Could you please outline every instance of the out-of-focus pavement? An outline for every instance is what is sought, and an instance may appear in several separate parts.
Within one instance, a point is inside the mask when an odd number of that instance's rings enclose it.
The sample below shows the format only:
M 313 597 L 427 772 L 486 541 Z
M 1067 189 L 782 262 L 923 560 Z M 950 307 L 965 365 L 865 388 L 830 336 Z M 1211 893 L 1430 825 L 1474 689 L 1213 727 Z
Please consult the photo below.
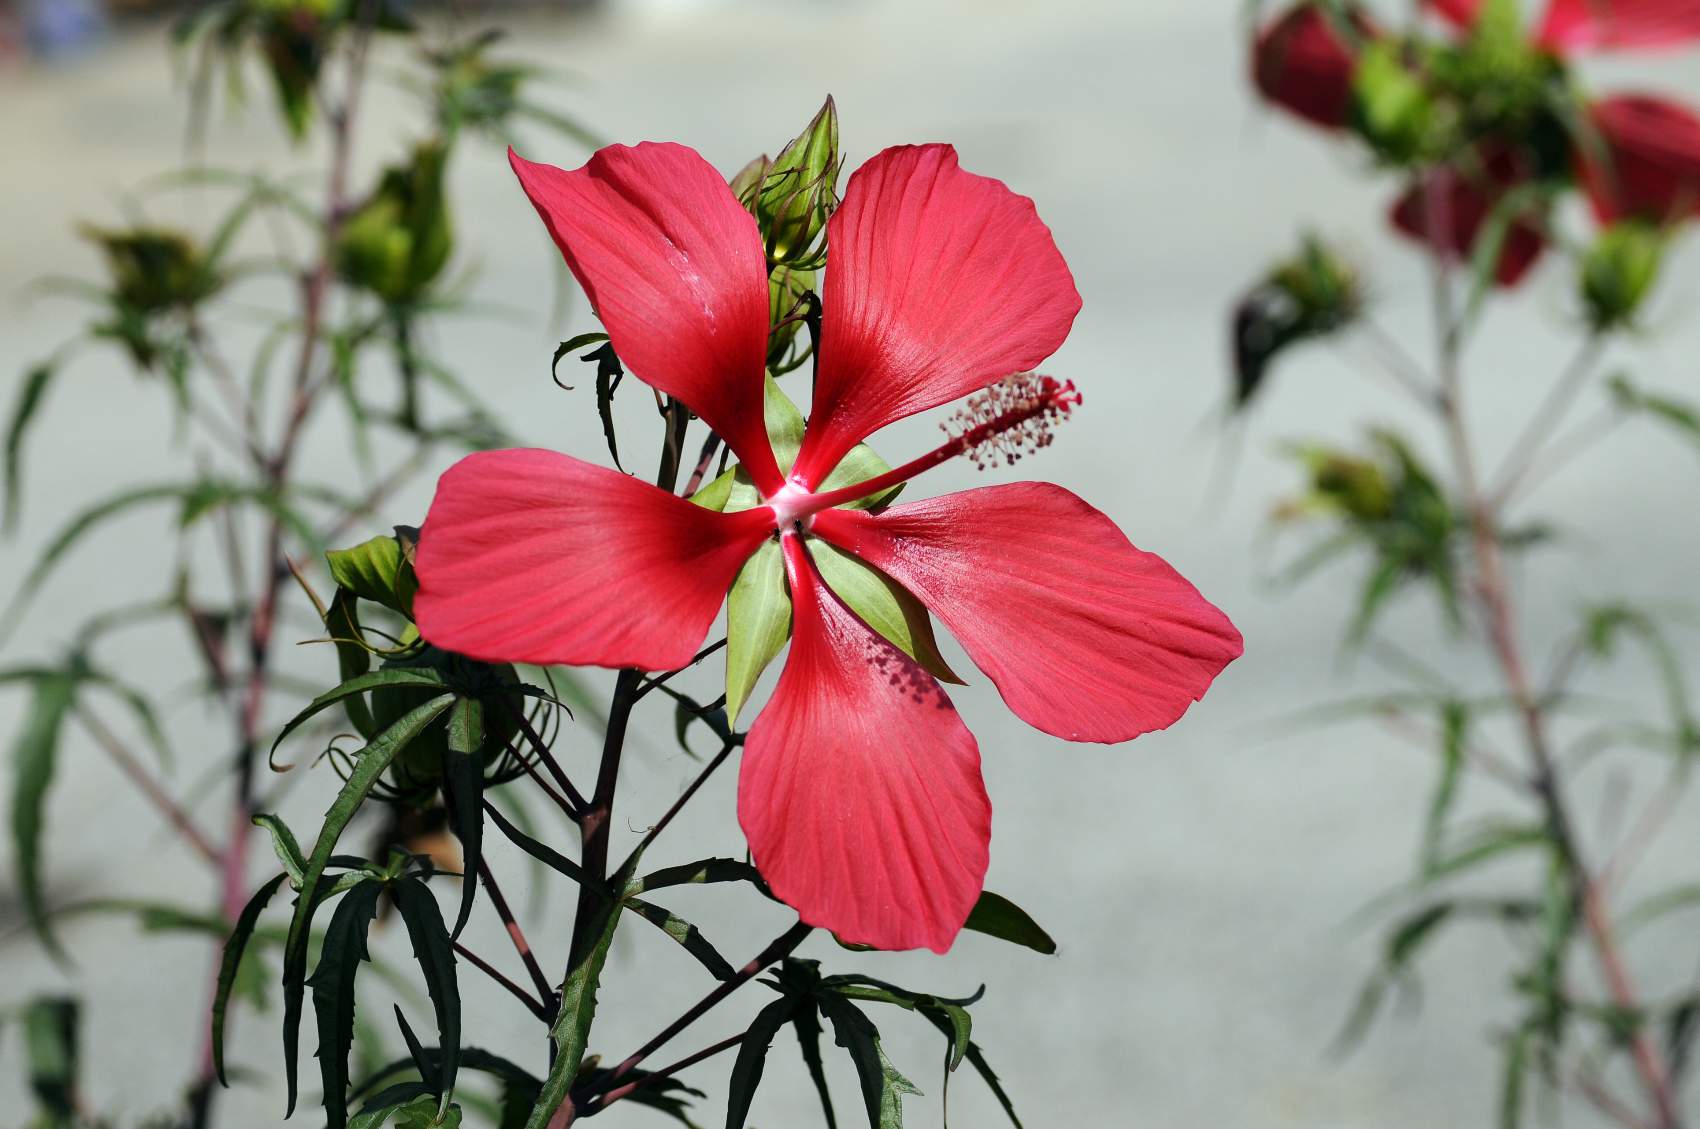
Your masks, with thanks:
M 1033 196 L 1075 271 L 1086 304 L 1070 342 L 1046 368 L 1080 383 L 1087 403 L 1050 449 L 1015 472 L 1065 483 L 1110 513 L 1140 546 L 1163 554 L 1236 619 L 1248 652 L 1179 726 L 1122 748 L 1067 747 L 1017 724 L 981 677 L 954 697 L 981 742 L 997 816 L 990 885 L 1029 908 L 1061 942 L 1053 960 L 968 935 L 951 956 L 860 957 L 817 942 L 805 954 L 946 995 L 987 987 L 975 1028 L 1030 1125 L 1111 1129 L 1124 1126 L 1399 1127 L 1489 1124 L 1497 1078 L 1495 1035 L 1514 1019 L 1504 938 L 1465 926 L 1431 953 L 1421 1013 L 1382 1024 L 1351 1058 L 1328 1050 L 1376 947 L 1352 915 L 1410 873 L 1433 757 L 1368 725 L 1305 730 L 1279 723 L 1303 706 L 1381 684 L 1370 663 L 1343 663 L 1338 642 L 1358 575 L 1336 570 L 1293 592 L 1274 591 L 1265 515 L 1296 476 L 1274 447 L 1281 436 L 1350 438 L 1353 421 L 1409 416 L 1355 354 L 1317 348 L 1281 365 L 1223 504 L 1206 485 L 1220 452 L 1227 304 L 1308 223 L 1339 235 L 1372 272 L 1380 320 L 1427 345 L 1422 269 L 1380 226 L 1387 185 L 1369 189 L 1352 157 L 1254 108 L 1244 85 L 1234 2 L 867 2 L 643 5 L 573 22 L 524 21 L 514 47 L 579 75 L 565 103 L 610 140 L 684 139 L 726 172 L 783 143 L 829 91 L 837 97 L 852 164 L 892 142 L 953 140 L 965 164 Z M 95 268 L 71 221 L 115 219 L 121 193 L 180 153 L 184 115 L 158 33 L 146 33 L 55 72 L 0 75 L 0 373 L 16 374 L 73 332 L 79 308 L 18 298 L 29 278 Z M 1519 574 L 1536 647 L 1551 645 L 1584 599 L 1666 597 L 1691 593 L 1699 538 L 1694 451 L 1633 426 L 1535 499 L 1576 532 L 1564 554 Z M 438 331 L 442 352 L 526 440 L 598 458 L 600 439 L 589 392 L 561 393 L 544 374 L 552 344 L 590 324 L 581 302 L 563 326 L 545 324 L 555 255 L 495 149 L 467 146 L 454 169 L 464 257 L 481 266 L 480 296 L 533 312 L 521 323 L 460 318 Z M 128 923 L 83 921 L 67 929 L 85 996 L 91 1104 L 130 1118 L 167 1101 L 196 1053 L 195 1014 L 206 1005 L 206 944 L 138 934 Z M 110 354 L 88 354 L 56 391 L 31 443 L 24 528 L 0 553 L 7 590 L 68 511 L 119 486 L 183 472 L 185 452 L 162 449 L 169 418 L 159 389 L 138 385 Z M 71 740 L 51 812 L 55 885 L 70 897 L 127 889 L 203 903 L 212 886 L 91 748 Z M 1469 356 L 1472 404 L 1485 445 L 1498 452 L 1571 350 L 1568 271 L 1553 263 L 1496 317 Z M 73 559 L 5 648 L 6 663 L 51 652 L 84 612 L 164 587 L 172 569 L 152 516 L 117 523 Z M 688 959 L 656 938 L 629 929 L 613 964 L 595 1048 L 622 1056 L 704 989 Z M 1696 392 L 1700 248 L 1689 242 L 1661 291 L 1664 314 L 1644 348 L 1615 354 L 1646 383 Z M 657 710 L 630 762 L 622 829 L 651 821 L 693 773 Z M 264 1076 L 225 1098 L 228 1126 L 277 1123 L 276 1018 L 239 1010 L 234 1059 Z M 214 115 L 211 153 L 224 165 L 296 168 L 259 86 L 246 118 Z M 665 841 L 661 862 L 742 851 L 728 770 Z M 912 1016 L 880 1016 L 894 1059 L 929 1095 L 907 1103 L 912 1125 L 939 1124 L 936 1035 Z M 783 915 L 688 894 L 677 906 L 738 960 L 783 925 Z M 758 1126 L 815 1124 L 812 1094 L 781 1035 L 755 1110 Z M 467 974 L 469 1031 L 500 1031 L 491 1048 L 541 1067 L 529 1018 Z M 1491 684 L 1470 653 L 1442 642 L 1429 605 L 1413 601 L 1390 621 L 1401 640 L 1482 688 Z M 1650 989 L 1685 985 L 1695 958 L 1680 929 L 1636 937 L 1630 951 Z M 1691 56 L 1589 70 L 1602 87 L 1632 81 L 1700 93 L 1700 64 Z M 1690 803 L 1642 871 L 1642 889 L 1692 871 L 1695 811 Z M 369 103 L 367 164 L 400 151 L 410 128 L 400 95 L 386 88 Z M 112 662 L 162 688 L 190 670 L 188 650 L 162 655 L 128 634 Z M 5 947 L 0 1007 L 63 978 L 31 949 Z M 991 1127 L 1002 1115 L 966 1071 L 950 1088 L 954 1124 Z M 217 721 L 180 705 L 175 732 L 212 731 L 179 754 L 184 781 L 223 743 Z M 286 795 L 296 827 L 313 827 L 335 778 L 320 767 Z M 353 467 L 341 424 L 326 427 L 306 464 L 327 480 Z M 0 1039 L 0 1110 L 21 1108 L 18 1041 Z M 534 937 L 559 960 L 569 909 L 559 896 L 536 919 Z M 682 1054 L 734 1030 L 752 995 L 671 1048 Z M 926 419 L 897 426 L 878 443 L 890 457 L 921 449 L 933 426 Z M 192 223 L 215 197 L 176 197 L 155 207 L 158 218 Z M 1581 818 L 1598 827 L 1611 781 L 1589 774 Z M 930 492 L 980 483 L 969 466 L 948 465 L 922 486 Z M 469 943 L 506 959 L 499 931 L 481 908 Z M 416 520 L 430 496 L 426 479 L 392 507 L 390 521 Z M 551 140 L 528 154 L 572 166 L 585 153 Z M 852 1079 L 833 1074 L 847 1125 L 857 1117 Z M 727 1061 L 705 1071 L 713 1125 Z M 1629 669 L 1606 689 L 1636 699 L 1645 679 Z M 15 729 L 23 702 L 0 697 L 0 729 Z M 296 668 L 327 678 L 323 655 L 301 652 Z M 1502 796 L 1484 783 L 1465 802 L 1486 807 Z M 620 1110 L 616 1123 L 654 1123 L 650 1112 Z M 379 947 L 406 955 L 392 928 Z

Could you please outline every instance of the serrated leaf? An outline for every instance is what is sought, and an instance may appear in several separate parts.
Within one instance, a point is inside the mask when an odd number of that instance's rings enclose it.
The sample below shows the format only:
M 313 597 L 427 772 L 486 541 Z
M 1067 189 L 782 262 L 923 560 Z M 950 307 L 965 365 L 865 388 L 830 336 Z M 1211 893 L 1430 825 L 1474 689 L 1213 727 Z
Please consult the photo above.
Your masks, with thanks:
M 211 1014 L 211 1049 L 216 1075 L 221 1085 L 228 1086 L 225 1068 L 224 1043 L 225 1024 L 228 1007 L 249 941 L 253 934 L 260 915 L 289 875 L 285 873 L 277 875 L 261 886 L 243 907 L 224 944 Z
M 795 999 L 783 998 L 767 1005 L 756 1015 L 739 1046 L 728 1085 L 726 1129 L 744 1129 L 754 1095 L 764 1073 L 766 1058 L 773 1039 L 779 1030 L 790 1020 L 799 1005 Z
M 566 1099 L 583 1065 L 597 1004 L 596 995 L 609 950 L 622 914 L 612 901 L 598 903 L 595 920 L 587 932 L 588 940 L 583 952 L 574 954 L 562 985 L 558 1012 L 549 1032 L 555 1053 L 551 1066 L 525 1124 L 525 1129 L 547 1129 L 555 1113 Z
M 288 1115 L 293 1112 L 296 1099 L 296 1053 L 311 916 L 318 906 L 317 885 L 331 859 L 339 837 L 377 781 L 408 743 L 453 704 L 454 696 L 446 692 L 409 711 L 364 748 L 328 811 L 303 874 L 303 885 L 289 928 L 284 957 L 284 1042 Z M 362 682 L 381 675 L 416 674 L 420 671 L 379 671 L 355 682 Z M 310 710 L 333 704 L 335 691 L 318 699 Z
M 452 936 L 457 939 L 468 922 L 475 898 L 477 879 L 482 862 L 482 840 L 484 776 L 476 750 L 483 740 L 482 722 L 478 723 L 471 751 L 462 751 L 455 746 L 473 737 L 472 723 L 462 714 L 481 711 L 479 701 L 469 698 L 459 698 L 451 711 L 449 727 L 449 750 L 446 755 L 442 785 L 451 829 L 461 843 L 463 860 L 461 884 L 462 894 Z M 461 727 L 457 737 L 457 717 Z
M 284 726 L 274 741 L 272 748 L 273 753 L 290 734 L 307 721 L 330 706 L 376 689 L 398 687 L 438 688 L 447 692 L 449 688 L 443 676 L 434 668 L 422 666 L 388 667 L 352 678 L 318 696 Z
M 770 539 L 745 561 L 731 587 L 727 603 L 726 714 L 732 725 L 761 675 L 784 646 L 791 629 L 792 607 L 786 583 L 783 557 L 778 542 Z
M 625 908 L 653 924 L 695 958 L 719 981 L 731 980 L 736 971 L 701 932 L 696 926 L 663 907 L 628 896 L 624 901 Z
M 582 360 L 597 364 L 596 383 L 597 408 L 606 444 L 615 467 L 623 472 L 617 452 L 617 438 L 612 411 L 613 397 L 624 373 L 621 364 L 610 343 L 606 343 Z
M 1024 946 L 1046 955 L 1054 954 L 1057 950 L 1057 944 L 1035 920 L 1018 906 L 992 891 L 983 891 L 964 925 L 966 929 Z
M 836 595 L 871 628 L 909 656 L 941 682 L 962 685 L 964 681 L 950 669 L 938 651 L 929 613 L 919 601 L 897 582 L 853 555 L 818 538 L 810 538 L 806 543 L 823 579 Z
M 55 774 L 58 744 L 64 721 L 74 703 L 78 676 L 74 670 L 45 672 L 35 683 L 24 725 L 13 741 L 14 782 L 11 822 L 20 893 L 27 918 L 44 947 L 59 961 L 66 955 L 51 927 L 45 901 L 40 853 L 45 822 L 46 799 Z
M 382 883 L 367 880 L 354 888 L 339 902 L 325 933 L 317 966 L 307 982 L 311 987 L 318 1030 L 318 1053 L 328 1129 L 345 1129 L 347 1124 L 348 1054 L 352 1045 L 355 1003 L 355 982 L 360 963 L 368 959 L 367 930 L 376 914 Z
M 297 889 L 301 888 L 306 864 L 306 859 L 293 832 L 281 818 L 275 814 L 262 812 L 254 815 L 251 822 L 269 832 L 274 850 L 289 879 Z
M 565 356 L 589 345 L 608 341 L 608 335 L 599 331 L 580 334 L 560 343 L 554 351 L 551 362 L 551 377 L 557 385 L 570 391 L 573 386 L 561 384 L 558 372 L 559 363 Z
M 820 1050 L 821 1028 L 818 1011 L 812 1003 L 797 1007 L 790 1019 L 799 1045 L 800 1053 L 820 1102 L 827 1129 L 837 1129 L 836 1116 Z
M 58 369 L 56 361 L 47 361 L 27 371 L 22 383 L 8 424 L 4 445 L 4 497 L 0 528 L 9 531 L 15 527 L 21 496 L 22 451 L 24 438 Z
M 438 1046 L 441 1057 L 439 1083 L 442 1100 L 440 1110 L 446 1110 L 454 1090 L 460 1057 L 460 1000 L 453 943 L 443 922 L 437 901 L 425 884 L 417 878 L 406 878 L 396 885 L 391 894 L 407 928 L 415 956 L 423 973 L 438 1025 Z
M 833 1025 L 836 1043 L 849 1053 L 858 1074 L 871 1129 L 902 1129 L 902 1097 L 907 1094 L 919 1095 L 920 1091 L 890 1063 L 883 1050 L 877 1028 L 859 1008 L 840 996 L 828 994 L 818 998 L 821 1011 Z
M 436 1096 L 427 1091 L 422 1082 L 400 1083 L 375 1097 L 348 1123 L 348 1129 L 380 1129 L 393 1120 L 397 1129 L 414 1129 L 419 1126 L 429 1126 L 436 1115 Z M 417 1121 L 416 1114 L 427 1118 L 424 1122 Z M 454 1124 L 459 1124 L 458 1112 Z
M 648 874 L 628 887 L 627 894 L 636 894 L 666 887 L 687 884 L 747 881 L 765 890 L 765 883 L 754 866 L 742 860 L 730 858 L 712 858 L 663 868 Z

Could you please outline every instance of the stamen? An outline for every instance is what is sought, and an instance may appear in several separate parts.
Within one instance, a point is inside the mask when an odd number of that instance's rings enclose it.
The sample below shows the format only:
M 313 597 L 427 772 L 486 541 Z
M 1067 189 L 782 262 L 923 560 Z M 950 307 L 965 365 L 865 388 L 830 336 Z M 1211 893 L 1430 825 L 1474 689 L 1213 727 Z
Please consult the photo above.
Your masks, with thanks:
M 971 397 L 962 408 L 940 426 L 972 460 L 978 470 L 997 463 L 1014 464 L 1022 456 L 1051 445 L 1053 425 L 1063 420 L 1083 400 L 1072 381 L 1060 383 L 1052 377 L 1036 373 L 1017 373 Z

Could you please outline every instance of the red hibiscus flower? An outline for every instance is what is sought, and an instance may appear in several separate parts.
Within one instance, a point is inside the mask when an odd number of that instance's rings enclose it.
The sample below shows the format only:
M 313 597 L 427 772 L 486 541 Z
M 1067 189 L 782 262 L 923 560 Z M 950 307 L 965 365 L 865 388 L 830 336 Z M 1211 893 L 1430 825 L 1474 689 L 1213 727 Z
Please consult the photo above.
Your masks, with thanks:
M 1306 3 L 1293 7 L 1266 25 L 1257 35 L 1251 54 L 1253 83 L 1269 101 L 1310 122 L 1328 129 L 1342 129 L 1350 120 L 1356 52 L 1331 15 L 1317 4 Z M 1353 12 L 1356 30 L 1366 38 L 1375 33 L 1366 16 Z
M 1537 45 L 1562 57 L 1588 49 L 1634 49 L 1675 47 L 1700 38 L 1700 0 L 1550 0 L 1532 38 Z M 1428 0 L 1429 6 L 1455 26 L 1467 29 L 1473 26 L 1486 0 Z
M 1026 373 L 1062 344 L 1080 304 L 1069 271 L 1029 200 L 959 168 L 952 148 L 936 145 L 887 149 L 857 171 L 827 229 L 830 252 L 810 423 L 793 468 L 782 473 L 763 428 L 764 359 L 769 328 L 768 268 L 757 226 L 713 169 L 689 148 L 651 144 L 603 149 L 575 172 L 512 158 L 514 169 L 631 372 L 687 404 L 734 448 L 764 501 L 744 512 L 718 513 L 616 472 L 544 450 L 472 454 L 443 475 L 420 538 L 416 615 L 431 642 L 480 659 L 670 669 L 688 662 L 704 638 L 742 562 L 771 537 L 780 539 L 795 618 L 790 653 L 773 696 L 748 732 L 737 809 L 758 868 L 804 921 L 878 948 L 949 947 L 979 895 L 988 861 L 990 810 L 975 742 L 933 676 L 860 620 L 821 579 L 804 542 L 817 537 L 884 571 L 933 609 L 1022 719 L 1049 733 L 1080 741 L 1118 742 L 1173 723 L 1242 649 L 1233 625 L 1161 559 L 1134 548 L 1110 520 L 1061 487 L 1037 483 L 1003 484 L 875 511 L 839 509 L 960 453 L 1045 437 L 1043 427 L 1079 400 L 1068 386 Z M 973 393 L 963 432 L 937 450 L 870 481 L 831 491 L 820 486 L 850 448 L 886 424 Z
M 1595 136 L 1594 143 L 1580 146 L 1579 174 L 1598 218 L 1604 224 L 1631 217 L 1661 224 L 1700 214 L 1700 114 L 1684 106 L 1652 95 L 1621 95 L 1597 101 L 1590 106 L 1589 115 Z
M 1678 46 L 1700 38 L 1700 0 L 1550 0 L 1530 39 L 1537 48 L 1563 59 L 1587 50 L 1646 49 Z M 1421 242 L 1432 242 L 1445 255 L 1468 256 L 1484 223 L 1506 193 L 1531 180 L 1530 162 L 1511 159 L 1503 147 L 1492 147 L 1477 155 L 1484 174 L 1448 168 L 1407 192 L 1391 210 L 1395 228 Z M 1614 178 L 1608 166 L 1616 161 L 1588 161 L 1585 153 L 1577 156 L 1599 213 L 1640 212 L 1649 201 L 1667 200 L 1680 189 L 1681 177 L 1670 175 L 1664 156 L 1649 156 L 1644 132 L 1622 119 L 1640 115 L 1611 109 L 1601 121 L 1597 108 L 1592 110 L 1610 159 L 1620 155 L 1612 127 L 1621 124 L 1629 138 L 1622 154 L 1627 169 Z M 1511 223 L 1495 275 L 1498 283 L 1509 287 L 1522 280 L 1541 255 L 1547 241 L 1537 225 L 1522 218 Z M 1430 8 L 1459 29 L 1473 28 L 1487 0 L 1426 0 Z M 1443 230 L 1431 231 L 1429 209 L 1424 199 L 1431 185 L 1447 198 L 1450 221 Z M 1607 190 L 1622 194 L 1621 206 L 1603 201 Z M 1650 149 L 1661 147 L 1655 138 Z
M 1479 146 L 1469 167 L 1450 165 L 1436 169 L 1396 200 L 1388 215 L 1396 230 L 1420 242 L 1429 243 L 1454 260 L 1468 260 L 1476 248 L 1477 239 L 1507 194 L 1530 182 L 1529 163 L 1510 147 Z M 1541 228 L 1528 218 L 1517 218 L 1506 226 L 1495 271 L 1495 282 L 1508 288 L 1521 281 L 1542 255 L 1546 240 Z

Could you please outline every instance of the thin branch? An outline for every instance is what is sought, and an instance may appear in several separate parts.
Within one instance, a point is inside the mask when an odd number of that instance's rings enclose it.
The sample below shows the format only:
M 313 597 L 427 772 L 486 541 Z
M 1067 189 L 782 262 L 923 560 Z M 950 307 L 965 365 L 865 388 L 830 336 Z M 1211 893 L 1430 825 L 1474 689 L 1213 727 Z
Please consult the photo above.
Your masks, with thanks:
M 1534 457 L 1553 437 L 1553 431 L 1563 420 L 1593 373 L 1605 340 L 1599 332 L 1590 332 L 1560 377 L 1556 380 L 1511 447 L 1495 479 L 1497 484 L 1488 491 L 1489 504 L 1496 508 L 1501 507 L 1531 467 Z
M 493 906 L 504 925 L 516 951 L 527 969 L 539 996 L 546 1000 L 554 999 L 554 991 L 499 887 L 487 860 L 480 859 L 478 874 Z
M 725 741 L 720 751 L 704 767 L 657 822 L 643 837 L 622 866 L 622 870 L 629 868 L 641 854 L 670 823 L 716 770 L 724 763 L 734 749 L 740 746 L 742 742 L 738 740 Z
M 455 940 L 453 946 L 456 953 L 488 976 L 526 1006 L 533 1015 L 544 1023 L 551 1022 L 551 1015 L 547 1006 L 460 942 Z
M 686 665 L 653 677 L 643 682 L 634 692 L 634 701 L 639 700 L 658 687 L 663 685 L 675 676 L 695 666 L 705 659 L 728 645 L 728 637 L 722 639 L 702 649 Z
M 753 959 L 730 978 L 720 983 L 696 1004 L 613 1069 L 607 1081 L 615 1082 L 631 1072 L 652 1053 L 687 1028 L 698 1019 L 768 967 L 791 953 L 813 931 L 813 927 L 799 921 L 767 946 Z
M 671 1077 L 709 1058 L 741 1045 L 748 1035 L 747 1031 L 726 1038 L 665 1067 L 649 1073 L 640 1078 L 605 1092 L 596 1098 L 590 1112 L 598 1112 L 639 1090 Z
M 520 730 L 572 806 L 562 805 L 564 811 L 576 822 L 582 823 L 590 805 L 574 785 L 523 711 L 504 698 L 504 704 L 516 722 Z
M 683 492 L 683 496 L 689 497 L 697 493 L 702 484 L 709 466 L 719 447 L 721 440 L 717 433 L 711 431 L 705 439 L 696 465 Z
M 85 705 L 78 705 L 76 715 L 87 730 L 172 827 L 179 837 L 211 866 L 218 867 L 222 861 L 220 853 L 194 823 L 189 815 L 148 771 L 142 763 L 106 725 Z

